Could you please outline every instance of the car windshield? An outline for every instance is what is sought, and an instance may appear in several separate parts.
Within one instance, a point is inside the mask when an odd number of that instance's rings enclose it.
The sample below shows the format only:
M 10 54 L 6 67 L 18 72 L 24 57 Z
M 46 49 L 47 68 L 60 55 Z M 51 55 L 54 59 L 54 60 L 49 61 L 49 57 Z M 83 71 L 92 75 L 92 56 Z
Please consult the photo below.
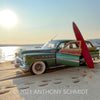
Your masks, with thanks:
M 48 42 L 42 46 L 42 49 L 53 49 L 57 47 L 59 43 L 58 41 L 50 41 Z

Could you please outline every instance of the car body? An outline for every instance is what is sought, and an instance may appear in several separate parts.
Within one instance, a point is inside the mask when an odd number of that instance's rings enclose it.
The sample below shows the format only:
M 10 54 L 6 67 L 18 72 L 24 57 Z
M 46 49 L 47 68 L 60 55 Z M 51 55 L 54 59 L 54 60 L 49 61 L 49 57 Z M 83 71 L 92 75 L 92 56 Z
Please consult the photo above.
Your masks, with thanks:
M 86 63 L 83 56 L 82 55 L 81 50 L 81 46 L 82 46 L 80 41 L 68 40 L 52 40 L 47 43 L 45 44 L 44 45 L 41 49 L 29 50 L 22 50 L 17 54 L 15 55 L 17 56 L 15 60 L 15 67 L 18 67 L 24 71 L 29 71 L 33 74 L 40 74 L 44 73 L 46 69 L 51 67 L 54 66 L 62 65 L 75 66 L 79 66 L 83 64 L 87 64 Z M 86 42 L 87 46 L 90 52 L 92 58 L 94 59 L 99 57 L 99 50 L 96 49 L 91 42 L 87 41 Z

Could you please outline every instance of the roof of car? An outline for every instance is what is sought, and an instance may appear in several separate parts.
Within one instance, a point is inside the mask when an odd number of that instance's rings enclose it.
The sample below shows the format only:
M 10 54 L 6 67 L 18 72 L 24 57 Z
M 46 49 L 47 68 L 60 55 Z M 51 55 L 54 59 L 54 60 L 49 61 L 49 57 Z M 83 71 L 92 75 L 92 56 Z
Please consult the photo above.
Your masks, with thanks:
M 70 39 L 58 39 L 56 40 L 50 40 L 53 41 L 57 41 L 61 42 L 66 41 L 76 41 L 78 40 Z M 87 42 L 91 42 L 89 40 L 85 40 Z
M 67 39 L 59 39 L 57 40 L 50 40 L 52 41 L 56 41 L 60 42 L 67 41 L 73 41 L 75 40 Z
M 67 42 L 74 41 L 78 41 L 76 40 L 72 39 L 74 40 L 68 39 L 59 39 L 57 40 L 51 40 L 51 41 L 60 42 Z M 89 42 L 91 41 L 85 40 L 85 42 Z M 49 41 L 49 42 L 50 42 L 50 41 Z

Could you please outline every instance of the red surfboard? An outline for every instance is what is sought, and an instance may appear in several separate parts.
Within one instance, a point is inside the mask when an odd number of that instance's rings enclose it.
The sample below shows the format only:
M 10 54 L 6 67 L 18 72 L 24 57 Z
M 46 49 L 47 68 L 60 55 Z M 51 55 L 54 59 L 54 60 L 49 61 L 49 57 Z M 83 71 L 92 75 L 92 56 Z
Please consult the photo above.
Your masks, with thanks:
M 81 41 L 81 44 L 82 54 L 87 64 L 90 68 L 94 68 L 94 64 L 93 63 L 92 58 L 86 44 L 84 40 L 83 36 L 82 36 L 80 31 L 74 22 L 73 23 L 73 28 L 77 41 Z

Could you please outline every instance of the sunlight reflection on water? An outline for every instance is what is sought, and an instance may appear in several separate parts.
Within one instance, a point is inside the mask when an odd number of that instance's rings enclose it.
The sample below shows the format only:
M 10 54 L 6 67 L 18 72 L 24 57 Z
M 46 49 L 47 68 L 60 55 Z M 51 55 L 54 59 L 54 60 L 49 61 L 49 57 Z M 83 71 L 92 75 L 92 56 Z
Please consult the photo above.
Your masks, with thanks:
M 36 47 L 35 49 L 36 45 L 34 46 L 35 45 L 31 45 L 29 46 L 4 46 L 0 47 L 0 62 L 11 61 L 15 59 L 15 53 L 19 51 L 21 49 L 25 50 L 29 50 L 36 49 Z
M 9 61 L 14 60 L 15 56 L 15 54 L 20 48 L 16 46 L 11 46 L 13 47 L 0 47 L 0 62 L 7 61 Z

